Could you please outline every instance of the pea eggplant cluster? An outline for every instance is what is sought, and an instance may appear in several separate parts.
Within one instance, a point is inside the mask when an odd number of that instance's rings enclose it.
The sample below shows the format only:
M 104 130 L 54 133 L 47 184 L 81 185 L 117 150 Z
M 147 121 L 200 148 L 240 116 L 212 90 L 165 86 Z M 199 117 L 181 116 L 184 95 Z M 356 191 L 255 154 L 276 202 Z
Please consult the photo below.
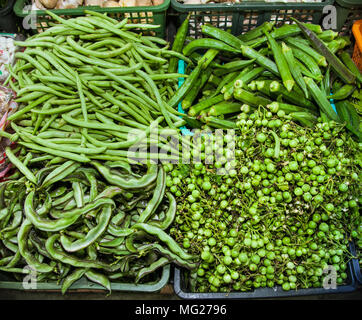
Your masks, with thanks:
M 188 274 L 189 290 L 199 292 L 215 292 L 248 291 L 262 287 L 273 287 L 280 285 L 285 290 L 318 287 L 322 287 L 327 266 L 332 266 L 337 271 L 337 286 L 347 282 L 347 263 L 352 256 L 348 250 L 348 242 L 356 236 L 354 228 L 361 225 L 359 206 L 361 199 L 361 144 L 356 142 L 344 126 L 333 121 L 325 122 L 319 118 L 317 124 L 312 128 L 301 126 L 282 110 L 260 107 L 255 110 L 244 106 L 243 112 L 238 114 L 236 122 L 238 133 L 235 143 L 235 158 L 231 163 L 225 154 L 211 165 L 202 161 L 191 166 L 179 165 L 168 165 L 167 187 L 177 198 L 177 215 L 169 233 L 190 253 L 199 256 L 200 266 Z M 229 175 L 218 175 L 216 171 L 220 168 L 227 168 Z M 206 160 L 206 141 L 199 158 Z M 225 135 L 224 144 L 230 139 Z

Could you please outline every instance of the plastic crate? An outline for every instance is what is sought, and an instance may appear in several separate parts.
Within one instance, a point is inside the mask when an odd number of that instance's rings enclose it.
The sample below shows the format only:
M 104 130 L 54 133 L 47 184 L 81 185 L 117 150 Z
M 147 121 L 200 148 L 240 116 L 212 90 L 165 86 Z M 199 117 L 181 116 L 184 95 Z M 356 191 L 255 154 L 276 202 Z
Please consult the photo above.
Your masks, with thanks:
M 185 271 L 175 267 L 174 272 L 174 291 L 181 299 L 240 299 L 263 298 L 291 297 L 338 293 L 346 293 L 355 291 L 357 287 L 352 264 L 355 264 L 355 259 L 348 262 L 347 275 L 348 275 L 347 284 L 339 286 L 335 289 L 313 288 L 285 291 L 279 286 L 272 288 L 261 288 L 248 292 L 213 293 L 200 293 L 190 292 L 187 287 Z M 178 73 L 183 74 L 185 73 L 185 63 L 183 60 L 179 60 L 178 65 Z M 192 132 L 185 126 L 181 128 L 182 135 L 192 135 Z M 178 112 L 185 113 L 180 102 L 178 105 Z M 352 243 L 350 245 L 350 252 L 354 254 L 354 247 Z M 181 86 L 185 78 L 179 78 L 179 82 L 178 85 Z
M 168 283 L 170 276 L 170 265 L 168 265 L 163 267 L 159 279 L 153 282 L 141 284 L 111 282 L 111 290 L 121 292 L 146 292 L 150 293 L 159 291 Z M 24 290 L 31 291 L 45 291 L 49 290 L 56 291 L 61 291 L 61 285 L 54 282 L 40 282 L 36 284 L 36 289 L 24 289 L 22 282 L 16 281 L 11 278 L 12 277 L 5 273 L 0 273 L 0 289 Z M 69 288 L 67 292 L 74 290 L 91 291 L 97 290 L 98 291 L 105 291 L 104 287 L 97 284 L 88 280 L 84 277 L 83 277 L 77 281 Z
M 355 258 L 356 259 L 352 259 L 352 264 L 353 268 L 354 276 L 359 285 L 362 285 L 362 277 L 361 268 L 359 263 L 359 259 Z M 351 251 L 354 256 L 356 256 L 356 252 L 357 253 L 355 244 L 353 242 Z
M 188 13 L 190 13 L 189 35 L 194 38 L 198 38 L 202 37 L 201 29 L 201 25 L 205 23 L 210 23 L 214 26 L 225 30 L 230 29 L 232 34 L 237 35 L 244 33 L 252 29 L 266 21 L 275 21 L 277 26 L 286 23 L 291 23 L 288 17 L 292 16 L 303 22 L 319 24 L 323 15 L 323 8 L 327 5 L 333 4 L 334 0 L 322 0 L 322 2 L 301 3 L 267 2 L 244 2 L 236 4 L 228 4 L 222 3 L 214 4 L 186 5 L 181 3 L 176 0 L 171 0 L 171 6 L 178 16 L 178 26 L 185 19 Z
M 352 36 L 352 27 L 355 21 L 362 19 L 362 0 L 336 0 L 337 16 L 337 30 L 341 35 L 345 35 Z
M 357 20 L 353 25 L 352 30 L 355 40 L 355 42 L 353 54 L 352 58 L 354 62 L 361 72 L 362 72 L 362 20 Z
M 164 0 L 165 2 L 157 6 L 150 6 L 146 7 L 142 6 L 138 7 L 120 7 L 102 8 L 98 6 L 83 6 L 73 9 L 55 9 L 50 11 L 65 18 L 73 18 L 79 16 L 84 16 L 84 10 L 90 10 L 102 13 L 106 13 L 111 17 L 119 21 L 127 17 L 134 23 L 145 23 L 157 25 L 160 25 L 160 27 L 152 30 L 156 36 L 163 38 L 165 37 L 166 27 L 166 12 L 170 5 L 170 0 Z M 31 12 L 36 15 L 36 21 L 37 29 L 31 32 L 40 32 L 45 30 L 51 26 L 50 24 L 55 22 L 52 17 L 46 14 L 44 10 L 36 10 Z M 23 18 L 29 15 L 29 11 L 24 11 L 25 6 L 31 5 L 32 0 L 16 0 L 14 7 L 14 11 L 17 16 Z
M 8 1 L 4 7 L 0 7 L 0 32 L 7 32 L 14 33 L 18 31 L 17 26 L 17 19 L 13 11 L 13 7 L 15 3 L 15 0 L 8 0 Z
M 348 277 L 346 280 L 347 284 L 338 286 L 334 289 L 313 288 L 284 291 L 280 286 L 276 286 L 273 288 L 259 288 L 252 291 L 246 292 L 215 293 L 196 293 L 188 290 L 186 282 L 185 271 L 175 268 L 174 273 L 174 290 L 176 295 L 183 299 L 242 299 L 265 298 L 294 297 L 301 296 L 322 295 L 340 293 L 338 294 L 356 291 L 357 287 L 353 272 L 352 261 L 348 263 L 347 273 Z

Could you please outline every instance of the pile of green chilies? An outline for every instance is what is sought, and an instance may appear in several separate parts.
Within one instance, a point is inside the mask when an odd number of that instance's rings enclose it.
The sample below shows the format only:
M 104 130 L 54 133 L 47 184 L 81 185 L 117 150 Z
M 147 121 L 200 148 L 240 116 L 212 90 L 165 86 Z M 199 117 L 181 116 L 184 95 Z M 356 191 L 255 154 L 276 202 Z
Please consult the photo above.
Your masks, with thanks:
M 0 270 L 14 274 L 18 280 L 34 270 L 37 274 L 37 281 L 55 281 L 61 284 L 63 294 L 76 281 L 84 276 L 111 291 L 111 282 L 136 282 L 157 280 L 155 271 L 172 262 L 193 270 L 197 265 L 192 262 L 193 256 L 186 253 L 165 231 L 173 221 L 176 211 L 176 201 L 170 193 L 165 194 L 165 171 L 154 163 L 145 174 L 140 167 L 133 169 L 127 163 L 115 162 L 111 164 L 113 174 L 128 183 L 123 188 L 111 184 L 100 176 L 96 169 L 83 166 L 71 159 L 61 164 L 45 166 L 40 162 L 30 163 L 29 170 L 39 182 L 35 185 L 17 171 L 15 175 L 0 184 Z M 11 150 L 7 156 L 13 157 Z

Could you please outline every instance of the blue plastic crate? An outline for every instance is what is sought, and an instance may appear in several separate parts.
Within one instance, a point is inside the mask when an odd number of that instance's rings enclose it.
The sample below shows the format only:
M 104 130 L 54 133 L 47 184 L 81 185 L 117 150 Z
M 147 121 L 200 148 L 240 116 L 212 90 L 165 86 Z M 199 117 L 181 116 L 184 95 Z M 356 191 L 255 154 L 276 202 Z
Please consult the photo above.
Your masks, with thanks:
M 355 258 L 356 259 L 352 259 L 352 264 L 353 268 L 354 276 L 356 280 L 359 285 L 362 285 L 362 275 L 360 266 L 359 261 L 359 259 Z M 351 250 L 353 255 L 356 256 L 356 248 L 354 243 L 352 243 L 352 250 Z

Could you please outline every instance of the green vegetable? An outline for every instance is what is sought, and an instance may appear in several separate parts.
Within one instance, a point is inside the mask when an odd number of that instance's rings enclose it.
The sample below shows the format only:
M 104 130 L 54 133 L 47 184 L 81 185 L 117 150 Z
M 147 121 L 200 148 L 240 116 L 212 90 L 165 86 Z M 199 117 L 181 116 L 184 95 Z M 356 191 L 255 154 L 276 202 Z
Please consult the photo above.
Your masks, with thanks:
M 241 51 L 232 47 L 219 40 L 204 38 L 200 38 L 202 39 L 197 39 L 192 41 L 183 48 L 183 54 L 186 56 L 190 56 L 191 53 L 197 50 L 206 48 L 209 49 L 214 49 L 228 52 L 237 53 Z
M 338 100 L 342 100 L 346 99 L 352 94 L 355 89 L 355 86 L 353 85 L 346 84 L 343 86 L 337 91 L 331 95 L 327 96 L 331 99 Z
M 181 53 L 185 42 L 188 31 L 189 25 L 189 21 L 190 15 L 188 15 L 179 28 L 175 36 L 172 47 L 172 50 Z M 176 72 L 177 70 L 178 61 L 176 57 L 172 57 L 170 60 L 168 70 L 169 74 L 170 73 Z
M 276 41 L 268 34 L 270 33 L 265 32 L 269 44 L 273 53 L 275 62 L 276 62 L 278 69 L 284 85 L 289 92 L 291 91 L 295 83 L 294 79 L 293 78 L 287 62 L 282 52 L 280 47 Z
M 276 64 L 272 61 L 256 51 L 250 47 L 243 45 L 241 47 L 241 51 L 243 55 L 251 59 L 255 59 L 256 63 L 278 76 L 279 75 L 279 71 Z
M 340 121 L 339 117 L 338 116 L 333 109 L 328 100 L 325 96 L 324 94 L 318 87 L 313 80 L 313 79 L 305 77 L 304 79 L 313 98 L 319 106 L 324 113 L 331 119 L 336 121 Z
M 241 45 L 245 44 L 240 39 L 225 31 L 215 27 L 209 24 L 203 24 L 201 28 L 202 33 L 206 34 L 205 35 L 214 37 L 215 39 L 219 39 L 226 43 L 228 45 L 235 48 L 235 49 L 239 49 Z
M 308 91 L 304 80 L 300 69 L 297 63 L 296 62 L 291 49 L 283 42 L 282 43 L 282 52 L 289 67 L 289 69 L 294 79 L 301 89 L 302 89 L 306 99 L 310 98 L 309 97 Z
M 292 18 L 298 25 L 301 29 L 306 38 L 309 40 L 312 45 L 320 54 L 324 56 L 333 69 L 344 82 L 349 84 L 355 81 L 356 76 L 348 70 L 346 66 L 344 66 L 342 62 L 332 53 L 330 51 L 326 45 L 317 37 L 315 33 L 307 28 L 298 21 L 296 19 Z

